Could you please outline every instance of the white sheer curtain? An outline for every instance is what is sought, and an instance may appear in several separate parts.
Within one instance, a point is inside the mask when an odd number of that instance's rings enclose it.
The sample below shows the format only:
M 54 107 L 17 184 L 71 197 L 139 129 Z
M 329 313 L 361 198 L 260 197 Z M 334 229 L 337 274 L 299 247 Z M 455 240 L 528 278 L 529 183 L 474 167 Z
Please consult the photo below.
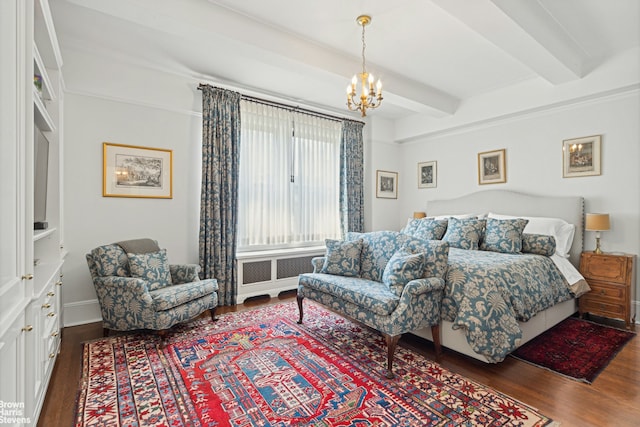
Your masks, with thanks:
M 325 238 L 340 238 L 339 191 L 339 164 L 341 129 L 340 122 L 250 101 L 242 100 L 241 105 L 241 136 L 238 213 L 238 250 L 254 250 L 323 244 Z

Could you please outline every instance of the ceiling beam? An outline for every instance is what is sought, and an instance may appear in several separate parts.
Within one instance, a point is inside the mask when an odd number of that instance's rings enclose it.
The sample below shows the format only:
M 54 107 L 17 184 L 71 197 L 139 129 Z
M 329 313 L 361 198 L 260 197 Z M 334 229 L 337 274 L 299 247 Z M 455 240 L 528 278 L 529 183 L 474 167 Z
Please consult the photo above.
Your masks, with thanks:
M 584 68 L 589 59 L 586 53 L 580 47 L 537 0 L 518 1 L 508 0 L 431 0 L 438 6 L 493 44 L 523 64 L 550 83 L 557 84 L 579 79 L 585 74 Z

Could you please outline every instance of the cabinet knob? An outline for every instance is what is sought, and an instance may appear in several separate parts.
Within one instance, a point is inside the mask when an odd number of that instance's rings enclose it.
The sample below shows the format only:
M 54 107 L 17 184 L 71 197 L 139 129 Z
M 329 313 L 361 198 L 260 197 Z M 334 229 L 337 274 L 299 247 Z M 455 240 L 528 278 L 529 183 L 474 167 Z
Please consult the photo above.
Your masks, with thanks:
M 26 274 L 22 276 L 22 279 L 25 280 L 32 280 L 34 276 L 32 275 L 34 274 Z
M 59 333 L 60 332 L 56 331 L 52 333 L 51 332 L 51 337 L 55 338 L 58 337 Z
M 43 304 L 41 308 L 43 309 L 47 309 L 51 307 L 51 304 L 47 303 L 45 304 Z
M 55 293 L 53 291 L 49 291 L 47 294 L 47 296 L 51 297 L 55 296 Z
M 63 284 L 63 282 L 59 280 L 59 281 L 56 282 L 57 287 L 58 286 L 62 286 Z
M 24 327 L 23 326 L 22 331 L 27 332 L 29 332 L 33 330 L 33 326 L 32 325 L 28 325 Z
M 56 315 L 56 313 L 55 312 L 51 312 L 46 315 L 49 317 L 55 317 Z
M 55 353 L 50 353 L 48 357 L 51 359 L 55 357 Z

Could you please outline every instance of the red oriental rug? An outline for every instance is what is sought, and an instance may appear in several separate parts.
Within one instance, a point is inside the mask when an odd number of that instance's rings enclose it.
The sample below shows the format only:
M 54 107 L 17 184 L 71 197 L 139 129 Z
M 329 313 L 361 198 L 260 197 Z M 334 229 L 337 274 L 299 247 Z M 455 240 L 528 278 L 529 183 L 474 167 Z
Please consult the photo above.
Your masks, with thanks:
M 635 336 L 634 332 L 619 329 L 576 318 L 570 317 L 517 349 L 512 355 L 517 358 L 560 374 L 573 379 L 591 384 L 599 374 L 628 342 Z
M 305 323 L 298 326 L 296 303 L 281 304 L 244 312 L 224 314 L 217 323 L 203 318 L 174 329 L 164 350 L 158 350 L 156 336 L 132 334 L 102 339 L 83 344 L 83 373 L 77 401 L 76 426 L 370 426 L 546 426 L 554 423 L 530 407 L 490 388 L 448 371 L 437 364 L 401 346 L 396 351 L 395 367 L 396 379 L 385 379 L 386 351 L 384 339 L 375 331 L 341 317 L 309 301 L 305 301 Z

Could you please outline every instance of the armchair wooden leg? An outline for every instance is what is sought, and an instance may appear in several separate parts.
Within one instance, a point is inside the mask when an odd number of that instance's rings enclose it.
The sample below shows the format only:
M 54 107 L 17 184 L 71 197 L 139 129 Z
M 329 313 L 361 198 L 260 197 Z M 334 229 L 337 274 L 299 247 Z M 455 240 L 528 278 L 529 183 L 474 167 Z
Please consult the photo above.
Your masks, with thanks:
M 297 296 L 297 301 L 299 312 L 299 319 L 297 322 L 298 324 L 302 324 L 303 322 L 303 302 L 304 296 L 298 295 Z
M 440 339 L 440 326 L 439 324 L 437 325 L 433 325 L 431 328 L 432 335 L 433 341 L 435 348 L 436 362 L 440 362 L 442 351 Z
M 395 351 L 399 340 L 402 335 L 398 335 L 392 336 L 384 333 L 384 336 L 386 341 L 387 349 L 387 369 L 386 378 L 390 379 L 394 378 L 393 367 L 393 360 Z
M 216 307 L 214 307 L 209 310 L 210 311 L 210 315 L 213 322 L 217 321 L 218 319 L 216 317 Z
M 110 329 L 108 328 L 104 328 L 103 326 L 103 337 L 108 337 L 110 333 Z

